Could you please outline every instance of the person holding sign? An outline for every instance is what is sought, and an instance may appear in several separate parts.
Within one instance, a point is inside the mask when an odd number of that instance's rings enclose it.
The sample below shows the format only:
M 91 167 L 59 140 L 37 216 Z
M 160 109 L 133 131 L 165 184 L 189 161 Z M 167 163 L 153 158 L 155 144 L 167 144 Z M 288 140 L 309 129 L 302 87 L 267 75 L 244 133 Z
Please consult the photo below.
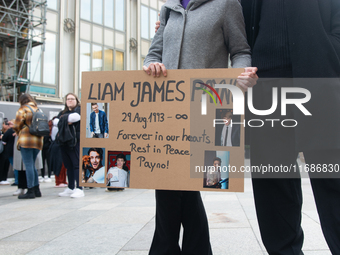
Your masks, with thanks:
M 245 28 L 241 5 L 238 0 L 168 0 L 162 7 L 160 15 L 160 27 L 156 33 L 144 62 L 143 70 L 148 74 L 158 78 L 161 74 L 167 77 L 167 69 L 193 69 L 216 68 L 227 68 L 229 55 L 231 62 L 231 66 L 235 68 L 245 68 L 245 72 L 238 77 L 239 86 L 245 90 L 255 84 L 257 79 L 257 68 L 251 67 L 251 52 L 246 40 Z M 149 255 L 173 254 L 188 254 L 207 255 L 212 253 L 209 237 L 209 232 L 207 219 L 200 193 L 196 191 L 180 191 L 156 190 L 156 227 Z M 184 229 L 182 251 L 178 243 L 180 227 L 182 223 Z
M 251 166 L 271 165 L 272 167 L 281 166 L 295 168 L 289 175 L 280 173 L 252 174 L 252 181 L 257 217 L 263 243 L 269 254 L 302 254 L 304 238 L 301 222 L 302 196 L 300 170 L 308 171 L 323 234 L 332 254 L 340 254 L 340 174 L 338 166 L 340 165 L 340 116 L 339 112 L 340 104 L 340 0 L 294 0 L 290 1 L 278 0 L 263 1 L 259 0 L 242 0 L 248 38 L 253 54 L 253 64 L 259 68 L 258 76 L 262 79 L 253 91 L 254 106 L 258 109 L 269 109 L 272 104 L 272 95 L 273 88 L 281 90 L 288 87 L 303 88 L 309 91 L 311 98 L 304 106 L 313 116 L 306 116 L 293 105 L 288 105 L 286 114 L 281 114 L 279 106 L 273 114 L 264 116 L 254 115 L 256 119 L 274 119 L 279 123 L 283 119 L 293 119 L 299 124 L 294 127 L 285 127 L 278 125 L 250 129 Z M 306 163 L 303 170 L 296 163 L 298 152 L 303 152 Z

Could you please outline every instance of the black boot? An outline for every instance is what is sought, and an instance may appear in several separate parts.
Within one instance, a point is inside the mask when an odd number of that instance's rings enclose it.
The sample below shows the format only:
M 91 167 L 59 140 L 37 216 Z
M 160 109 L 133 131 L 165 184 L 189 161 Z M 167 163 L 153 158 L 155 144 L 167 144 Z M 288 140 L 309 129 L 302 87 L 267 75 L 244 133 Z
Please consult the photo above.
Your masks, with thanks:
M 35 198 L 35 196 L 34 187 L 32 188 L 28 188 L 28 192 L 27 190 L 26 194 L 20 195 L 19 194 L 18 199 L 31 199 Z
M 39 185 L 38 185 L 34 187 L 33 186 L 35 197 L 41 197 L 42 195 L 39 188 Z

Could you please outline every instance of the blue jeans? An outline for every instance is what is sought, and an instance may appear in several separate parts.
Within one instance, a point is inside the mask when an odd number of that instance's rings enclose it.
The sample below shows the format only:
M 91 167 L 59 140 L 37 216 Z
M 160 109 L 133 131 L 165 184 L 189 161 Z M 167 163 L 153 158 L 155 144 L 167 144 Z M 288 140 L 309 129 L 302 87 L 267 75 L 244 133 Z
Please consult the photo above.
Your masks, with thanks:
M 28 188 L 32 188 L 38 185 L 39 185 L 38 177 L 38 173 L 36 168 L 35 167 L 35 161 L 39 152 L 39 150 L 38 149 L 30 148 L 22 148 L 20 149 L 21 153 L 23 162 L 25 164 L 26 170 L 27 186 Z

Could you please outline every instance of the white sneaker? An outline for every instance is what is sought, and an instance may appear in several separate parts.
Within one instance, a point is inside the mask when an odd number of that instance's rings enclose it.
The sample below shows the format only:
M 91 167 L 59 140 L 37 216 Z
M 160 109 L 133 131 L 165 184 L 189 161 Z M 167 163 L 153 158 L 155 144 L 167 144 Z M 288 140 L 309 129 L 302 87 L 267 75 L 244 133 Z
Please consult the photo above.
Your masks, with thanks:
M 8 181 L 2 181 L 1 180 L 0 185 L 9 185 L 11 183 Z
M 25 193 L 25 189 L 20 189 L 20 188 L 16 190 L 13 194 L 13 196 L 17 196 Z
M 44 182 L 44 178 L 40 176 L 39 177 L 39 182 L 42 182 L 40 183 Z
M 70 195 L 70 197 L 75 198 L 84 197 L 84 191 L 78 188 L 76 188 L 73 193 L 74 194 Z
M 44 182 L 48 183 L 52 182 L 51 178 L 47 177 L 45 177 L 44 180 Z
M 67 188 L 62 192 L 58 194 L 58 195 L 62 197 L 66 197 L 71 196 L 74 192 L 76 190 L 72 190 L 68 188 Z

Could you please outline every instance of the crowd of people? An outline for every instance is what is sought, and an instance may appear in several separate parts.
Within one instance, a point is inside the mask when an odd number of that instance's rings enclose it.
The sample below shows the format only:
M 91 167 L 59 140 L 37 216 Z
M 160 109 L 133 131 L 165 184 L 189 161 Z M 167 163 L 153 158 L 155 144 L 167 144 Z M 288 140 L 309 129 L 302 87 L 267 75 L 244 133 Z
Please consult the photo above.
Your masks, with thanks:
M 39 182 L 51 182 L 51 176 L 54 172 L 56 185 L 54 187 L 67 188 L 58 196 L 67 196 L 75 198 L 84 196 L 84 192 L 79 185 L 79 151 L 80 129 L 80 104 L 79 100 L 75 94 L 70 93 L 65 96 L 65 107 L 58 115 L 48 122 L 50 133 L 44 136 L 32 134 L 30 128 L 32 121 L 33 112 L 38 111 L 38 106 L 34 99 L 28 94 L 22 94 L 19 98 L 20 107 L 16 114 L 16 117 L 10 121 L 5 117 L 3 121 L 0 137 L 2 150 L 0 154 L 1 163 L 0 166 L 0 185 L 9 185 L 10 183 L 7 179 L 10 163 L 14 171 L 14 182 L 10 185 L 19 187 L 13 194 L 18 196 L 19 199 L 30 199 L 42 196 L 39 186 Z M 41 177 L 39 178 L 37 169 L 41 169 Z M 68 184 L 66 180 L 66 173 L 68 178 Z

